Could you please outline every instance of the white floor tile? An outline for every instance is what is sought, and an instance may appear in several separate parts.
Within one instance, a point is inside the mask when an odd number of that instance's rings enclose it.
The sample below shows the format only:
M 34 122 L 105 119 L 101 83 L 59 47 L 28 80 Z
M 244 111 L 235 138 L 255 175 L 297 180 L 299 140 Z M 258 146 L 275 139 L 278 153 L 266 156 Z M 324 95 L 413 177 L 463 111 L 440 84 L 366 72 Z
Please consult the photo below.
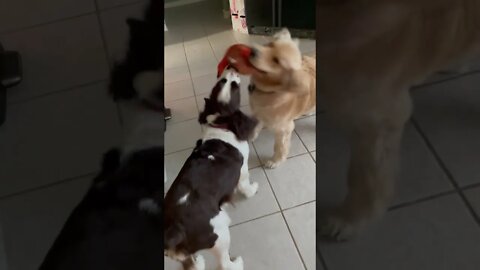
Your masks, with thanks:
M 166 85 L 172 83 L 191 79 L 188 65 L 183 65 L 185 66 L 181 66 L 172 68 L 166 68 L 164 74 L 164 82 Z
M 316 189 L 315 164 L 309 154 L 307 154 L 287 159 L 285 163 L 274 169 L 270 169 L 266 170 L 267 176 L 273 188 L 282 209 L 293 207 L 301 204 L 315 200 L 316 196 Z
M 216 58 L 212 56 L 210 56 L 201 61 L 191 62 L 189 59 L 189 66 L 192 79 L 193 78 L 194 78 L 214 73 L 218 72 L 217 71 L 217 67 L 218 63 Z
M 236 226 L 231 229 L 232 246 L 231 255 L 235 257 L 240 255 L 244 258 L 245 269 L 254 270 L 278 269 L 293 270 L 302 270 L 304 269 L 299 256 L 281 214 L 276 214 Z
M 205 75 L 193 78 L 192 80 L 194 89 L 197 96 L 209 94 L 211 92 L 217 81 L 216 74 L 217 76 L 216 72 L 213 71 L 212 73 Z
M 252 143 L 249 143 L 249 148 L 250 148 L 248 164 L 249 164 L 249 168 L 255 168 L 260 166 L 261 164 L 261 163 L 255 150 Z
M 43 260 L 50 247 L 60 231 L 71 212 L 84 196 L 93 178 L 94 175 L 87 177 L 71 181 L 50 187 L 16 196 L 0 201 L 0 219 L 2 224 L 6 248 L 7 259 L 9 270 L 31 270 L 38 269 L 39 265 Z
M 185 43 L 185 50 L 188 62 L 190 63 L 203 62 L 208 61 L 214 59 L 216 60 L 215 55 L 214 57 L 213 51 L 209 42 L 207 38 L 203 38 L 194 41 L 188 42 Z
M 295 121 L 295 129 L 298 135 L 309 151 L 311 151 L 315 150 L 316 146 L 316 118 L 315 116 L 312 116 L 301 119 Z
M 165 103 L 166 107 L 171 108 L 172 117 L 169 121 L 170 123 L 174 123 L 198 118 L 198 111 L 196 102 L 195 97 L 190 97 L 188 98 L 175 100 L 173 101 L 169 101 Z
M 173 83 L 165 84 L 165 102 L 168 102 L 176 100 L 190 97 L 194 97 L 194 93 L 192 84 L 191 80 L 184 80 L 182 81 L 175 82 Z
M 256 149 L 259 156 L 260 160 L 264 163 L 273 156 L 274 150 L 274 134 L 269 130 L 263 129 L 257 139 L 253 143 Z M 293 131 L 291 138 L 291 143 L 290 150 L 288 156 L 289 157 L 295 156 L 301 154 L 306 153 L 307 151 L 300 140 L 297 135 Z
M 198 123 L 197 119 L 195 119 L 177 123 L 167 124 L 167 130 L 165 136 L 165 155 L 170 153 L 187 149 L 194 147 L 197 140 L 201 138 L 201 128 Z
M 181 44 L 177 44 L 167 45 L 164 48 L 164 57 L 165 55 L 164 67 L 165 69 L 169 69 L 178 67 L 187 66 L 188 65 L 183 44 L 179 43 Z
M 476 270 L 480 264 L 480 235 L 478 226 L 465 207 L 461 199 L 456 195 L 439 198 L 389 212 L 383 219 L 357 238 L 351 241 L 342 243 L 322 243 L 317 246 L 321 251 L 329 269 L 338 270 L 363 269 L 386 269 L 393 270 L 416 269 L 451 269 Z
M 167 177 L 167 181 L 164 187 L 164 191 L 167 192 L 174 180 L 177 176 L 185 162 L 192 152 L 193 148 L 166 155 L 165 158 L 165 166 Z
M 280 211 L 268 181 L 262 168 L 257 168 L 249 171 L 250 173 L 250 181 L 259 183 L 259 189 L 257 194 L 250 198 L 245 198 L 242 194 L 238 193 L 234 196 L 234 200 L 233 205 L 228 205 L 226 209 L 231 217 L 232 221 L 231 225 L 238 224 L 276 212 Z
M 94 172 L 99 169 L 101 156 L 111 147 L 117 146 L 121 139 L 121 129 L 115 104 L 110 100 L 106 93 L 107 85 L 100 83 L 55 94 L 13 105 L 7 107 L 7 120 L 0 130 L 0 186 L 0 195 L 5 195 Z
M 316 239 L 315 235 L 316 227 L 316 206 L 314 202 L 284 211 L 285 218 L 299 250 L 302 258 L 308 270 L 316 270 Z

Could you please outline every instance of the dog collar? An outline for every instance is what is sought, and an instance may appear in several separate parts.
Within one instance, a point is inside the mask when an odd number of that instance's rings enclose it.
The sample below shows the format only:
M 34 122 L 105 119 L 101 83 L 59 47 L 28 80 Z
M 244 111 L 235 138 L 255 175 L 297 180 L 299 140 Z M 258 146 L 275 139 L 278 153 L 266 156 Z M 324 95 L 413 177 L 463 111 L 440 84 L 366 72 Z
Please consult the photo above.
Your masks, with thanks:
M 226 124 L 210 124 L 212 123 L 208 124 L 209 127 L 221 129 L 228 130 L 228 125 Z

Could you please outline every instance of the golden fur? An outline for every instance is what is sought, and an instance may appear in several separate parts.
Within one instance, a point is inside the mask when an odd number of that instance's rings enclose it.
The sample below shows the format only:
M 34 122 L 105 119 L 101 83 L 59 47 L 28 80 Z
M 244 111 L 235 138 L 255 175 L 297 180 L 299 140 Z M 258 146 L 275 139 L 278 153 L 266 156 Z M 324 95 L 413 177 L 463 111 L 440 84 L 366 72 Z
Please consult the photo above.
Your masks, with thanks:
M 399 156 L 400 142 L 405 124 L 411 116 L 412 104 L 409 91 L 410 87 L 421 81 L 434 72 L 477 55 L 480 48 L 480 0 L 317 0 L 317 57 L 321 70 L 318 74 L 320 98 L 332 119 L 350 135 L 351 157 L 349 165 L 348 182 L 349 190 L 344 202 L 327 217 L 321 227 L 320 233 L 338 239 L 346 239 L 354 235 L 376 218 L 386 211 L 393 193 L 393 188 Z
M 255 88 L 250 95 L 250 104 L 253 114 L 259 121 L 255 137 L 263 126 L 274 131 L 275 136 L 274 155 L 265 165 L 270 168 L 274 168 L 286 159 L 290 146 L 291 134 L 294 128 L 294 120 L 300 116 L 314 111 L 316 104 L 316 66 L 314 57 L 302 56 L 298 46 L 298 40 L 293 40 L 288 30 L 284 29 L 275 35 L 271 43 L 256 47 L 250 61 L 257 70 L 252 76 L 251 81 Z

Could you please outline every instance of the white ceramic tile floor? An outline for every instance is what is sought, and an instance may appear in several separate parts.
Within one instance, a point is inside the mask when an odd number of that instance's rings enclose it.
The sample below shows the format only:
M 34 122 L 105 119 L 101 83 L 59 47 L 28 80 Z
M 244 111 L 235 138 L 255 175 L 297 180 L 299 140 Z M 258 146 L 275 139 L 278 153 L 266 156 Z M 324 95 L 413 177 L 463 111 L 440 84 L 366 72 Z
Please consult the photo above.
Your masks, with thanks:
M 259 191 L 254 197 L 247 200 L 239 194 L 235 195 L 234 206 L 227 206 L 232 220 L 232 256 L 243 256 L 245 268 L 250 270 L 263 269 L 294 270 L 315 269 L 316 262 L 314 245 L 315 225 L 314 217 L 315 203 L 315 164 L 304 145 L 310 149 L 315 150 L 315 117 L 300 121 L 298 132 L 293 134 L 292 147 L 289 159 L 277 169 L 266 171 L 261 165 L 261 161 L 269 157 L 273 152 L 273 136 L 264 130 L 256 142 L 250 145 L 250 155 L 249 159 L 250 179 L 259 183 Z M 204 97 L 208 96 L 216 82 L 216 68 L 218 61 L 230 45 L 240 42 L 249 44 L 266 42 L 266 37 L 244 35 L 233 32 L 228 25 L 230 21 L 214 18 L 222 15 L 220 6 L 217 14 L 207 16 L 190 13 L 183 8 L 166 10 L 166 21 L 169 31 L 181 33 L 182 41 L 169 43 L 165 48 L 166 55 L 176 55 L 182 60 L 177 60 L 167 57 L 165 63 L 167 85 L 166 90 L 167 104 L 172 104 L 172 119 L 185 118 L 204 108 Z M 166 191 L 190 154 L 196 141 L 200 136 L 197 132 L 199 125 L 196 119 L 184 121 L 173 120 L 167 125 L 166 144 L 166 167 L 168 181 L 165 186 Z M 247 87 L 249 83 L 248 77 L 242 75 L 241 90 L 241 103 L 243 112 L 250 112 Z M 167 259 L 164 270 L 178 269 L 178 264 Z M 215 261 L 207 254 L 207 269 L 214 269 Z M 178 16 L 174 16 L 174 12 L 185 15 L 191 15 L 191 19 L 178 20 Z M 304 48 L 313 49 L 315 41 L 300 41 L 307 43 Z M 191 97 L 184 98 L 188 95 L 194 97 L 196 104 L 192 104 Z M 308 220 L 307 229 L 301 225 Z M 196 13 L 203 11 L 197 6 Z M 183 59 L 186 56 L 186 65 Z

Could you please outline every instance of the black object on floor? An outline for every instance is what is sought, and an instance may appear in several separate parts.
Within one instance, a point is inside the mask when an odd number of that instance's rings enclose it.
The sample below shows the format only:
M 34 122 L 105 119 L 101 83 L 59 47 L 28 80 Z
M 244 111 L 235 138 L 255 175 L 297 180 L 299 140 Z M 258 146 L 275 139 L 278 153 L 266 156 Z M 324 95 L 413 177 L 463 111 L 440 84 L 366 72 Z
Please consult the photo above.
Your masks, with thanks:
M 172 118 L 171 111 L 171 109 L 169 108 L 165 108 L 165 113 L 164 111 L 165 115 L 165 120 L 168 120 Z
M 22 78 L 21 58 L 19 52 L 9 51 L 5 51 L 0 43 L 0 125 L 4 124 L 6 117 L 6 94 L 7 88 L 13 87 L 21 82 Z

